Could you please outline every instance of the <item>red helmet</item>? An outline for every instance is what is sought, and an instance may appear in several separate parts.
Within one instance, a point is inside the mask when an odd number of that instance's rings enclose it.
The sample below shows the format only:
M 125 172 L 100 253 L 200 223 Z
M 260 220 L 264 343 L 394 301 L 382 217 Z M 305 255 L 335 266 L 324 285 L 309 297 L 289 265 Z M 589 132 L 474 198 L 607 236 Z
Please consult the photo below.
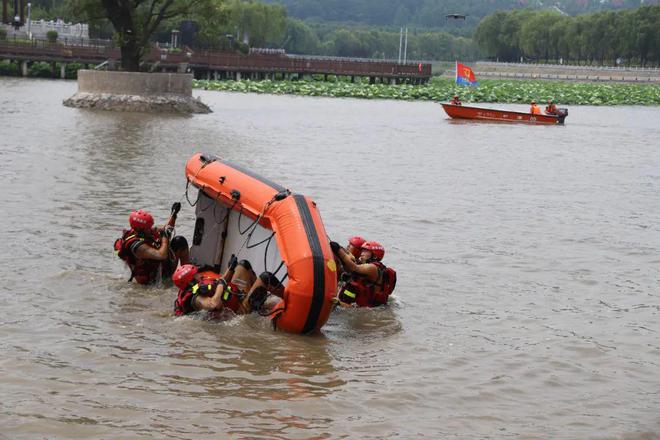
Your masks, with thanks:
M 361 249 L 370 251 L 372 254 L 372 259 L 379 261 L 384 257 L 385 251 L 384 247 L 380 243 L 373 241 L 368 241 L 362 245 Z
M 198 270 L 197 266 L 190 264 L 186 264 L 177 268 L 172 277 L 174 284 L 180 289 L 185 289 L 187 286 L 193 279 Z
M 362 246 L 365 242 L 366 240 L 363 238 L 359 236 L 352 236 L 354 237 L 350 237 L 348 243 L 354 248 L 350 250 L 354 257 L 359 257 L 360 250 Z
M 151 214 L 145 211 L 141 210 L 137 210 L 132 212 L 129 217 L 129 223 L 132 229 L 139 231 L 150 230 L 154 224 L 154 220 Z
M 365 239 L 359 236 L 354 236 L 349 238 L 348 243 L 353 246 L 359 249 L 366 241 Z

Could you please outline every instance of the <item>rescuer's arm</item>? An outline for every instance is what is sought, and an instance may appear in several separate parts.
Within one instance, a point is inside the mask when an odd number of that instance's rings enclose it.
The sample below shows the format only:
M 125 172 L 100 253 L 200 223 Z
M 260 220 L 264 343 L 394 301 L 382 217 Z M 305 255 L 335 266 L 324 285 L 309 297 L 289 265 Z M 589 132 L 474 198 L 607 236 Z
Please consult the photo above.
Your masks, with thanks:
M 228 263 L 228 266 L 222 277 L 225 280 L 231 280 L 233 276 L 238 263 L 237 257 L 233 254 L 232 254 Z
M 169 237 L 171 233 L 171 228 L 167 227 L 163 231 L 161 238 L 161 246 L 157 249 L 147 244 L 142 244 L 134 250 L 134 254 L 136 258 L 141 259 L 146 259 L 162 261 L 168 259 L 169 243 Z
M 180 202 L 176 202 L 172 205 L 171 210 L 171 216 L 167 224 L 167 226 L 175 227 L 175 221 L 176 223 L 177 216 L 181 208 L 181 204 Z
M 221 280 L 218 284 L 213 295 L 211 296 L 202 296 L 200 295 L 196 296 L 195 301 L 197 308 L 203 310 L 222 310 L 223 306 L 222 297 L 223 292 L 224 294 L 225 284 Z
M 356 273 L 366 276 L 372 281 L 376 281 L 378 277 L 378 268 L 372 264 L 358 264 L 352 259 L 352 255 L 343 248 L 334 242 L 331 242 L 331 246 L 336 254 L 340 259 L 345 270 L 349 272 Z

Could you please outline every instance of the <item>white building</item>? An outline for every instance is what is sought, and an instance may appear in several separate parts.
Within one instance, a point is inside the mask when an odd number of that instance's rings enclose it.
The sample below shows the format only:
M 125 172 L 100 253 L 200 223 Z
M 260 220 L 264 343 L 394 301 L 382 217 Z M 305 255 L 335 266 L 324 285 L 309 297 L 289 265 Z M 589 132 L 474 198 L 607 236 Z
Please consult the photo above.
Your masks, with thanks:
M 89 29 L 88 24 L 83 23 L 71 24 L 59 19 L 54 21 L 39 20 L 33 21 L 28 20 L 25 24 L 17 29 L 10 25 L 1 25 L 7 32 L 8 37 L 42 39 L 46 39 L 46 36 L 49 31 L 57 31 L 59 40 L 80 41 L 89 39 Z

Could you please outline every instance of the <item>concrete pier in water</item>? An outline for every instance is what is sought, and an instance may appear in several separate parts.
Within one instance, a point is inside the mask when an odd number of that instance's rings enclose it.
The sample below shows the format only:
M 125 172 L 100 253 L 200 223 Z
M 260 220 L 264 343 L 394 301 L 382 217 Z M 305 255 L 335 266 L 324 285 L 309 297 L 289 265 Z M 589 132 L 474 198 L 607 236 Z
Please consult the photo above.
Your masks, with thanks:
M 192 97 L 192 75 L 175 73 L 152 73 L 78 70 L 78 92 L 70 98 L 64 101 L 64 105 L 71 107 L 100 109 L 105 110 L 143 112 L 189 113 L 210 113 L 211 109 L 198 99 Z

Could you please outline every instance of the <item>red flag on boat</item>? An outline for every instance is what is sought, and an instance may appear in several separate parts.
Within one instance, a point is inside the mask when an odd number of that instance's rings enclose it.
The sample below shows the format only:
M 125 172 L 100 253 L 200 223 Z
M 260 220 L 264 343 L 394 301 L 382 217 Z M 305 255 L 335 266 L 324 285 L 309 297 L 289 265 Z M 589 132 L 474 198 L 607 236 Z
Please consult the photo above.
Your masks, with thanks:
M 466 65 L 456 62 L 456 83 L 460 85 L 464 85 L 477 86 L 478 84 L 475 77 L 474 73 L 470 67 Z

